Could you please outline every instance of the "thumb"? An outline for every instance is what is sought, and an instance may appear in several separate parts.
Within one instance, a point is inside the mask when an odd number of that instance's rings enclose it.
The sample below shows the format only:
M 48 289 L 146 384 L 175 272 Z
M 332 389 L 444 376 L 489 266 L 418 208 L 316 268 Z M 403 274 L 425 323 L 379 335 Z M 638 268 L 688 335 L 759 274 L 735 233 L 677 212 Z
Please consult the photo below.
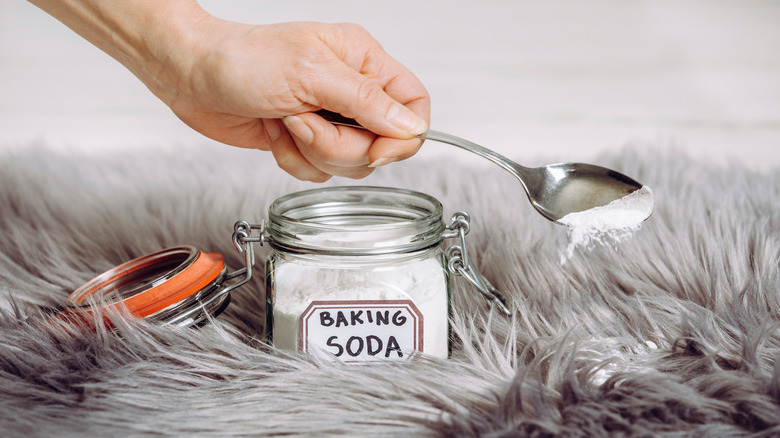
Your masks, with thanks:
M 427 131 L 428 125 L 425 120 L 420 117 L 411 110 L 387 94 L 379 82 L 364 76 L 342 63 L 341 68 L 335 76 L 338 80 L 331 79 L 321 86 L 314 89 L 318 91 L 316 99 L 320 107 L 354 119 L 363 126 L 381 136 L 403 139 L 410 139 Z

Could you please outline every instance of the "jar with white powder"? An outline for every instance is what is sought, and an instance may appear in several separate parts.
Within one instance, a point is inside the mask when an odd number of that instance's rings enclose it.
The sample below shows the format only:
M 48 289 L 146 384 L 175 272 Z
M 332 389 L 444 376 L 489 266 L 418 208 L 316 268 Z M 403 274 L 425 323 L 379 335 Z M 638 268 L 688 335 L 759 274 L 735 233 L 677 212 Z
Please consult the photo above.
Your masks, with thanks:
M 442 204 L 431 196 L 409 190 L 373 187 L 334 187 L 298 192 L 277 199 L 268 209 L 268 220 L 255 225 L 240 220 L 234 225 L 233 244 L 243 254 L 245 267 L 229 273 L 221 254 L 204 252 L 192 246 L 174 247 L 134 259 L 99 275 L 76 290 L 68 300 L 68 310 L 53 318 L 52 323 L 72 322 L 90 329 L 105 311 L 125 309 L 130 315 L 180 326 L 203 325 L 227 307 L 231 291 L 251 280 L 255 263 L 254 242 L 272 246 L 266 261 L 268 335 L 274 346 L 351 362 L 410 360 L 420 353 L 445 359 L 450 354 L 450 275 L 463 276 L 505 314 L 511 313 L 498 292 L 479 272 L 468 254 L 466 240 L 471 220 L 466 212 L 456 212 L 447 226 L 442 220 Z M 460 240 L 444 250 L 442 242 L 451 238 Z
M 464 235 L 468 230 L 468 214 L 457 213 L 448 227 L 444 222 L 442 204 L 433 197 L 417 192 L 392 188 L 370 187 L 333 187 L 298 192 L 279 198 L 269 206 L 268 222 L 261 226 L 237 225 L 237 247 L 252 241 L 270 244 L 271 250 L 266 259 L 268 337 L 275 347 L 304 352 L 349 362 L 407 360 L 420 353 L 446 359 L 450 352 L 450 273 L 462 274 L 491 296 L 495 291 L 466 258 Z M 447 237 L 461 237 L 461 245 L 454 245 L 445 253 L 441 242 Z M 261 228 L 261 238 L 249 237 L 253 228 Z

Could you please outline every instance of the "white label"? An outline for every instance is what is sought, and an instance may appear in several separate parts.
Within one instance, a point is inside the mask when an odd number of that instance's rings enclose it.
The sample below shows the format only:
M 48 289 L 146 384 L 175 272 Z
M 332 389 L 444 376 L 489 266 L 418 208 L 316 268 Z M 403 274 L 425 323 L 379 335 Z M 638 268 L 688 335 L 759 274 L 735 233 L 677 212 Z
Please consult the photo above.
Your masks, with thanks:
M 300 319 L 300 351 L 318 354 L 324 353 L 346 362 L 366 361 L 407 360 L 413 356 L 415 352 L 422 351 L 423 341 L 423 316 L 411 300 L 366 300 L 364 301 L 314 301 L 303 313 Z

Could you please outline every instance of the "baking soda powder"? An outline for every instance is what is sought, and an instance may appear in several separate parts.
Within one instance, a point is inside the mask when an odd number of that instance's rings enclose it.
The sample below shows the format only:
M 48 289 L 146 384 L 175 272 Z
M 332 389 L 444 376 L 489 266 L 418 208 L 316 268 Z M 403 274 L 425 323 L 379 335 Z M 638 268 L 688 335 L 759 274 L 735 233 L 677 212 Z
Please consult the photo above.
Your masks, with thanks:
M 630 238 L 636 231 L 640 229 L 642 224 L 652 213 L 654 206 L 654 197 L 651 189 L 645 185 L 639 189 L 606 205 L 579 212 L 570 213 L 557 221 L 568 228 L 569 243 L 565 251 L 561 256 L 561 264 L 565 263 L 573 254 L 576 247 L 583 247 L 589 249 L 596 245 L 615 244 Z
M 273 343 L 279 348 L 309 352 L 325 358 L 336 358 L 347 362 L 387 360 L 408 360 L 418 352 L 446 358 L 449 352 L 447 275 L 438 259 L 424 257 L 392 265 L 367 267 L 359 264 L 353 266 L 325 267 L 303 262 L 286 262 L 274 270 Z

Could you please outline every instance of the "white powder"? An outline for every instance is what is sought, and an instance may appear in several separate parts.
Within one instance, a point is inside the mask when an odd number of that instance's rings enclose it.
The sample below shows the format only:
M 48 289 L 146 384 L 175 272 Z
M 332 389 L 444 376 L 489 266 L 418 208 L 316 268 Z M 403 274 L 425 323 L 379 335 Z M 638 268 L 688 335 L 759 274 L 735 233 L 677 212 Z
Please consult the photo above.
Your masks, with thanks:
M 642 224 L 652 213 L 654 206 L 654 197 L 651 189 L 645 185 L 639 189 L 606 205 L 579 212 L 571 213 L 558 220 L 558 222 L 568 227 L 569 243 L 565 251 L 561 256 L 561 264 L 565 263 L 573 254 L 577 247 L 591 248 L 597 244 L 616 244 L 629 238 L 640 228 Z
M 438 258 L 418 258 L 370 267 L 358 264 L 348 265 L 326 266 L 313 262 L 285 261 L 279 264 L 273 273 L 275 299 L 274 312 L 273 343 L 278 348 L 298 350 L 300 317 L 313 301 L 396 300 L 411 300 L 423 316 L 423 336 L 422 353 L 444 358 L 448 356 L 449 346 L 447 276 Z

